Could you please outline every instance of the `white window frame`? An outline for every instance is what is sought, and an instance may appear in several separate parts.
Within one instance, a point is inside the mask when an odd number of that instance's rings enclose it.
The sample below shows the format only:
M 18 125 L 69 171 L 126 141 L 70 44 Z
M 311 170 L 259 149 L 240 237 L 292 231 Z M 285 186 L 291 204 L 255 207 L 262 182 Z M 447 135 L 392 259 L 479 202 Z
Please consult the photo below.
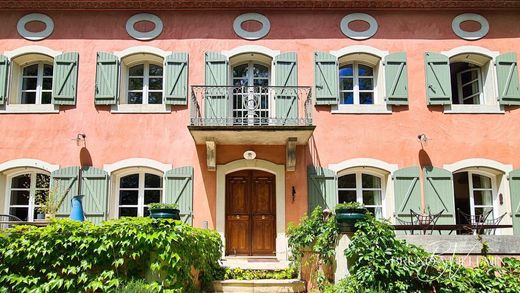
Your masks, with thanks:
M 138 169 L 131 169 L 117 175 L 116 178 L 116 187 L 114 196 L 115 208 L 115 218 L 119 218 L 119 208 L 124 207 L 137 208 L 137 217 L 143 217 L 145 204 L 144 203 L 144 196 L 145 190 L 161 190 L 160 202 L 163 203 L 164 201 L 164 188 L 165 184 L 164 179 L 164 174 L 150 169 L 144 169 L 140 168 Z M 138 190 L 138 205 L 120 205 L 119 203 L 121 190 Z M 121 181 L 121 178 L 133 174 L 139 174 L 138 188 L 125 188 L 121 189 L 120 185 Z M 145 175 L 146 173 L 159 176 L 161 179 L 162 188 L 145 188 Z
M 344 78 L 353 78 L 353 91 L 352 89 L 353 97 L 353 104 L 345 104 L 339 103 L 342 105 L 374 105 L 377 103 L 376 98 L 377 90 L 376 92 L 377 76 L 377 67 L 367 63 L 360 61 L 356 61 L 350 62 L 344 64 L 339 67 L 340 69 L 345 66 L 352 65 L 353 73 L 353 77 L 343 77 Z M 359 90 L 359 78 L 371 78 L 373 85 L 373 90 Z M 372 93 L 373 97 L 373 104 L 360 104 L 360 93 Z M 359 77 L 359 65 L 363 65 L 372 68 L 372 76 L 367 76 Z M 341 90 L 341 79 L 343 78 L 339 74 L 338 70 L 338 79 L 340 83 L 340 102 L 341 100 L 341 94 L 351 92 L 350 90 Z
M 28 213 L 27 222 L 34 222 L 34 209 L 40 207 L 35 203 L 36 191 L 39 190 L 45 190 L 42 188 L 36 188 L 36 174 L 43 174 L 49 176 L 49 185 L 51 180 L 50 178 L 51 174 L 45 171 L 41 170 L 31 169 L 23 170 L 9 174 L 7 177 L 5 197 L 5 205 L 4 209 L 6 214 L 10 214 L 10 208 L 17 208 L 15 207 L 24 208 L 28 208 Z M 30 174 L 31 178 L 30 177 L 29 198 L 29 205 L 11 205 L 11 201 L 12 181 L 13 178 L 25 174 Z M 16 188 L 13 190 L 28 190 L 25 188 Z
M 149 100 L 148 93 L 156 93 L 161 92 L 161 104 L 149 104 L 152 105 L 159 105 L 164 104 L 164 65 L 153 62 L 146 61 L 140 62 L 129 65 L 126 69 L 126 79 L 127 85 L 125 99 L 124 98 L 125 104 L 129 104 L 129 94 L 132 92 L 138 92 L 142 93 L 142 103 L 136 105 L 148 105 L 149 103 L 148 98 Z M 162 80 L 162 90 L 149 90 L 149 82 L 150 78 L 159 78 L 159 76 L 155 76 L 149 77 L 149 71 L 150 65 L 154 65 L 162 67 L 163 71 L 163 75 L 160 77 Z M 139 90 L 130 90 L 129 87 L 130 82 L 130 78 L 139 78 L 143 79 L 143 88 Z M 130 70 L 131 68 L 139 65 L 143 65 L 143 76 L 130 76 Z
M 496 197 L 497 192 L 496 191 L 496 175 L 490 174 L 483 172 L 467 171 L 468 175 L 469 194 L 470 204 L 470 211 L 472 216 L 475 216 L 475 208 L 492 208 L 492 212 L 491 215 L 494 219 L 497 214 Z M 474 195 L 474 191 L 491 191 L 492 199 L 492 205 L 475 205 Z M 489 178 L 491 182 L 491 188 L 473 188 L 473 175 L 483 176 Z
M 27 64 L 21 67 L 21 75 L 17 100 L 17 104 L 22 104 L 22 97 L 24 92 L 36 92 L 35 99 L 35 104 L 26 104 L 29 105 L 42 105 L 42 93 L 47 92 L 51 92 L 51 105 L 52 103 L 52 85 L 50 90 L 43 90 L 43 78 L 50 78 L 43 75 L 44 71 L 44 65 L 49 65 L 53 68 L 53 64 L 46 62 L 36 62 Z M 23 83 L 24 79 L 29 78 L 33 80 L 34 76 L 27 76 L 23 75 L 24 69 L 27 67 L 37 64 L 38 66 L 36 80 L 37 78 L 37 84 L 35 90 L 23 90 Z M 51 74 L 50 79 L 51 77 L 51 81 L 53 77 Z
M 384 176 L 378 173 L 368 170 L 365 169 L 361 170 L 349 170 L 341 172 L 337 175 L 338 178 L 344 176 L 355 174 L 356 178 L 356 188 L 341 188 L 337 185 L 337 193 L 336 197 L 339 204 L 339 191 L 342 190 L 352 191 L 356 190 L 356 201 L 363 204 L 363 191 L 380 191 L 381 195 L 381 205 L 364 205 L 365 207 L 370 208 L 381 208 L 381 218 L 385 218 L 386 213 L 386 205 L 385 196 L 386 184 Z M 381 184 L 381 188 L 362 188 L 362 175 L 364 174 L 372 176 L 379 178 Z M 339 185 L 339 181 L 335 184 Z
M 460 105 L 474 105 L 485 104 L 483 92 L 483 81 L 481 75 L 481 66 L 471 68 L 458 72 L 456 75 L 457 81 L 458 101 Z M 471 84 L 476 81 L 478 85 L 478 93 L 472 95 L 468 97 L 463 97 L 463 87 Z M 477 78 L 472 80 L 468 83 L 462 84 L 462 75 L 473 71 L 477 72 Z M 479 100 L 479 104 L 464 104 L 465 100 L 472 98 L 478 94 Z

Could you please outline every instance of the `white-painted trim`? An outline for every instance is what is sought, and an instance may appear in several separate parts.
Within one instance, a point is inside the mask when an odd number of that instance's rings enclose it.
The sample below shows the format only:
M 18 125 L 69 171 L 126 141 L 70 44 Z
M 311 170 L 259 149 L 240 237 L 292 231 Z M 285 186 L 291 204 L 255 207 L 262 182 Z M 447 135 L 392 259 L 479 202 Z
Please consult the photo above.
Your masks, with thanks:
M 504 114 L 505 112 L 501 105 L 497 104 L 491 104 L 493 105 L 485 104 L 472 105 L 466 104 L 453 104 L 449 105 L 444 105 L 444 113 L 447 114 Z
M 54 23 L 51 17 L 44 14 L 38 13 L 32 13 L 21 17 L 17 23 L 17 30 L 20 35 L 24 38 L 28 40 L 35 41 L 42 40 L 46 38 L 51 35 L 54 29 Z M 45 28 L 41 31 L 37 32 L 28 31 L 25 27 L 28 23 L 37 21 L 35 22 L 41 22 L 45 24 Z
M 237 47 L 236 47 L 228 51 L 222 51 L 221 53 L 229 59 L 230 58 L 234 56 L 246 53 L 258 53 L 269 56 L 270 57 L 274 59 L 276 56 L 280 54 L 280 50 L 273 50 L 269 48 L 263 46 L 257 45 L 245 45 Z
M 47 47 L 35 45 L 31 45 L 29 46 L 25 46 L 17 48 L 11 51 L 6 51 L 5 50 L 4 55 L 10 59 L 12 59 L 19 56 L 27 54 L 41 54 L 49 56 L 53 58 L 63 53 L 60 51 L 56 51 L 51 49 Z
M 247 40 L 257 40 L 262 38 L 266 36 L 269 32 L 271 27 L 269 19 L 265 16 L 261 14 L 257 13 L 246 13 L 240 15 L 236 17 L 233 23 L 233 28 L 235 33 L 240 37 Z M 247 31 L 242 28 L 242 23 L 247 21 L 257 21 L 262 25 L 260 29 L 256 31 Z
M 377 56 L 383 60 L 383 58 L 389 54 L 389 51 L 384 51 L 377 49 L 377 48 L 365 45 L 355 45 L 351 46 L 348 46 L 335 51 L 330 51 L 329 53 L 339 58 L 345 55 L 347 55 L 357 53 L 366 53 L 371 54 Z
M 36 113 L 43 114 L 48 114 L 59 113 L 59 105 L 49 104 L 7 104 L 4 109 L 0 109 L 0 114 L 32 114 Z
M 513 166 L 509 164 L 504 164 L 500 162 L 493 160 L 481 158 L 469 158 L 471 159 L 466 159 L 450 164 L 444 164 L 443 168 L 453 173 L 464 169 L 478 167 L 485 167 L 493 169 L 500 171 L 505 174 L 506 174 L 513 170 Z
M 489 24 L 486 18 L 479 14 L 471 13 L 465 13 L 457 16 L 453 19 L 452 24 L 452 29 L 455 34 L 459 37 L 466 40 L 477 40 L 482 38 L 488 34 L 489 30 Z M 460 26 L 464 21 L 471 21 L 478 22 L 481 26 L 479 30 L 475 31 L 467 31 L 463 30 Z
M 154 169 L 164 172 L 168 171 L 168 170 L 172 169 L 172 164 L 165 164 L 155 160 L 146 158 L 130 158 L 115 162 L 111 164 L 103 164 L 103 168 L 107 173 L 111 174 L 115 171 L 126 168 L 137 167 L 142 167 Z
M 441 51 L 441 55 L 442 54 L 450 58 L 451 58 L 458 55 L 466 53 L 477 53 L 482 55 L 487 56 L 493 59 L 497 57 L 500 53 L 496 51 L 492 51 L 486 48 L 478 46 L 459 46 L 447 51 Z
M 164 58 L 173 53 L 170 51 L 165 51 L 159 48 L 150 46 L 135 46 L 127 48 L 121 51 L 114 52 L 112 53 L 120 59 L 125 57 L 128 56 L 140 53 L 144 53 L 153 54 Z
M 55 171 L 59 169 L 59 165 L 52 164 L 36 159 L 13 159 L 15 160 L 5 161 L 7 162 L 0 163 L 0 172 L 3 172 L 11 169 L 18 168 L 34 168 L 41 169 L 46 171 L 51 172 Z
M 335 107 L 332 107 L 331 112 L 333 114 L 392 114 L 391 105 L 381 104 L 373 104 L 369 105 L 357 104 L 348 104 L 350 105 L 343 104 L 339 104 Z
M 151 40 L 157 37 L 162 33 L 163 27 L 163 23 L 161 19 L 156 15 L 148 13 L 141 13 L 134 15 L 129 18 L 126 23 L 126 30 L 129 35 L 133 38 L 139 40 L 145 41 L 147 40 Z M 143 21 L 152 22 L 154 25 L 154 29 L 150 31 L 144 32 L 136 30 L 134 26 L 137 23 Z
M 272 163 L 268 161 L 258 159 L 250 160 L 241 159 L 222 165 L 217 165 L 216 172 L 217 179 L 216 186 L 216 230 L 220 235 L 225 245 L 225 201 L 226 197 L 225 195 L 226 175 L 232 172 L 248 169 L 252 169 L 265 171 L 275 175 L 276 189 L 276 256 L 278 260 L 283 261 L 288 260 L 288 245 L 285 230 L 285 166 Z M 226 252 L 224 246 L 223 254 Z
M 340 24 L 340 28 L 343 34 L 348 37 L 355 40 L 363 40 L 368 39 L 375 35 L 378 29 L 378 24 L 376 19 L 370 15 L 365 13 L 351 13 L 342 18 Z M 349 23 L 355 21 L 359 21 L 363 21 L 369 24 L 369 28 L 363 31 L 355 31 L 349 28 Z
M 353 159 L 349 159 L 335 164 L 329 164 L 327 168 L 336 172 L 337 173 L 341 171 L 349 168 L 360 167 L 371 167 L 376 168 L 387 171 L 387 172 L 392 173 L 398 169 L 398 164 L 391 164 L 381 160 L 369 158 L 357 158 Z
M 120 104 L 112 106 L 111 113 L 118 114 L 129 114 L 136 113 L 140 114 L 149 113 L 171 113 L 171 105 L 161 104 Z

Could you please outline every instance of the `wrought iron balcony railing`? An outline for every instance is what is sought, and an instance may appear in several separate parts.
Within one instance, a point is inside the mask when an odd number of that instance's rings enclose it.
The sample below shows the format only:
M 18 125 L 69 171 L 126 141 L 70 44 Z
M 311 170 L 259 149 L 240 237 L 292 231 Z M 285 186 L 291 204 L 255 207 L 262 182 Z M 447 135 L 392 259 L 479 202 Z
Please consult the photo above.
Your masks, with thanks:
M 312 126 L 312 110 L 311 87 L 302 86 L 202 86 L 191 86 L 191 102 L 190 125 L 195 126 Z

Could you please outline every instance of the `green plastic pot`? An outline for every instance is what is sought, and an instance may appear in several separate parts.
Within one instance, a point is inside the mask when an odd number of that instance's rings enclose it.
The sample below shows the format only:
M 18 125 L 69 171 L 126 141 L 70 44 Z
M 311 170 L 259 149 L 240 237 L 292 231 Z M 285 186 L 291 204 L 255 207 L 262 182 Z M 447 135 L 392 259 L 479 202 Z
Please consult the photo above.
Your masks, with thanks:
M 366 216 L 367 210 L 364 208 L 357 208 L 353 209 L 336 209 L 336 222 L 340 232 L 356 232 L 355 224 L 359 221 L 365 219 L 367 215 Z
M 180 220 L 180 210 L 178 209 L 149 209 L 151 218 L 160 219 L 169 219 Z

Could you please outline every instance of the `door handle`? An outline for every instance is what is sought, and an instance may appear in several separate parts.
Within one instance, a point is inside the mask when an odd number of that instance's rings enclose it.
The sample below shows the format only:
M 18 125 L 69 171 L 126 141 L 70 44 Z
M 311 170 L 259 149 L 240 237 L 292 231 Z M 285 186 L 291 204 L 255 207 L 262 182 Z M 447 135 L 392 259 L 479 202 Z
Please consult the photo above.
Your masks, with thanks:
M 264 220 L 265 220 L 265 215 L 262 215 L 261 219 Z
M 240 219 L 240 215 L 236 215 L 235 217 L 238 221 Z

